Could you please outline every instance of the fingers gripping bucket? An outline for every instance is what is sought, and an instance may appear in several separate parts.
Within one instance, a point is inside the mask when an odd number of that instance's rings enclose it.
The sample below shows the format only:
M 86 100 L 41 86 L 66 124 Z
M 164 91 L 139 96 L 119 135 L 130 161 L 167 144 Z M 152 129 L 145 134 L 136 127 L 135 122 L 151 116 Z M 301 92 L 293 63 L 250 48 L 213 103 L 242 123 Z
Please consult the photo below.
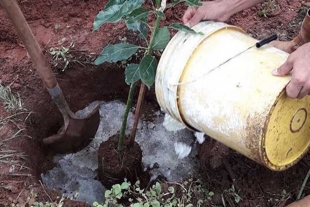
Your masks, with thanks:
M 193 27 L 196 31 L 205 33 L 202 35 L 193 35 L 182 32 L 178 32 L 169 43 L 162 56 L 156 73 L 156 96 L 161 108 L 171 116 L 193 130 L 202 132 L 217 140 L 257 162 L 273 170 L 281 171 L 288 168 L 297 162 L 307 152 L 310 141 L 310 121 L 309 117 L 310 101 L 309 97 L 299 100 L 286 97 L 285 88 L 291 77 L 276 77 L 271 75 L 271 71 L 278 67 L 286 61 L 288 54 L 269 45 L 264 46 L 258 49 L 254 47 L 225 63 L 224 62 L 244 50 L 255 44 L 257 40 L 247 35 L 239 28 L 222 23 L 208 22 L 203 22 Z M 224 64 L 217 68 L 222 62 Z

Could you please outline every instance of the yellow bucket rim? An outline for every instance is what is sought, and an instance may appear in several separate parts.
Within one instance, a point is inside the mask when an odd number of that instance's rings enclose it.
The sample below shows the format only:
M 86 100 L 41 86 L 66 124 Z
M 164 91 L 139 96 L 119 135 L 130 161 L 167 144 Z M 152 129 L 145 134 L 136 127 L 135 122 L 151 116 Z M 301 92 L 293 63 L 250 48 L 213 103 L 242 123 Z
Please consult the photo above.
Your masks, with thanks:
M 310 112 L 310 97 L 305 97 L 302 99 L 292 99 L 286 96 L 285 88 L 279 95 L 275 103 L 270 110 L 269 117 L 266 122 L 265 125 L 264 135 L 262 141 L 262 148 L 263 158 L 267 167 L 273 170 L 280 171 L 287 169 L 297 163 L 308 151 L 310 144 L 310 118 L 309 120 Z

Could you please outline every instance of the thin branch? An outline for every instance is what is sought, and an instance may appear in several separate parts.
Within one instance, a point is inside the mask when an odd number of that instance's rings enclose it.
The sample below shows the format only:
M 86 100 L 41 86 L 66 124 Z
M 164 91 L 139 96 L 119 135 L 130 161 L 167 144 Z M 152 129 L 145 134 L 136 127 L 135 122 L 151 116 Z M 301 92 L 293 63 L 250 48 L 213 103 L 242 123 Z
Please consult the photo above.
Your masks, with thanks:
M 143 103 L 145 92 L 145 84 L 143 83 L 141 83 L 140 88 L 138 100 L 136 109 L 135 114 L 134 120 L 134 124 L 131 131 L 129 144 L 128 147 L 131 148 L 133 147 L 136 133 L 137 128 L 139 121 L 140 116 L 141 114 L 141 110 Z

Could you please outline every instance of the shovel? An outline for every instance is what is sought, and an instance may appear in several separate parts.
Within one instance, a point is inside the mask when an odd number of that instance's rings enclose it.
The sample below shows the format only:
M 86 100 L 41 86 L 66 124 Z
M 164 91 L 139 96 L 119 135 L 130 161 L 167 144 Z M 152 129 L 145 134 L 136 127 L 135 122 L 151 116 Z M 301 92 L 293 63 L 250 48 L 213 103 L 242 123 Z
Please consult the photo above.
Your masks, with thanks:
M 7 13 L 17 32 L 28 52 L 40 77 L 52 98 L 63 116 L 64 122 L 64 126 L 59 130 L 58 134 L 43 139 L 44 144 L 48 145 L 54 151 L 58 153 L 70 153 L 79 151 L 91 142 L 98 128 L 100 120 L 99 109 L 99 105 L 96 105 L 88 116 L 84 117 L 79 117 L 72 112 L 69 107 L 53 73 L 51 69 L 48 65 L 39 46 L 16 1 L 17 0 L 0 0 L 0 2 L 3 8 Z

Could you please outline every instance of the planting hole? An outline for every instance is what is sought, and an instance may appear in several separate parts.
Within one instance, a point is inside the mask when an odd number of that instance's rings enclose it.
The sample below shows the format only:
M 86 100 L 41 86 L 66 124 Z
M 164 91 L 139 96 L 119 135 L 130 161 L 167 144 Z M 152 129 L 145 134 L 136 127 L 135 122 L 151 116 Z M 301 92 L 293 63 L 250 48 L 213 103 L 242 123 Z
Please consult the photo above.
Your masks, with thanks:
M 122 116 L 125 109 L 125 104 L 116 100 L 112 102 L 102 102 L 100 108 L 101 120 L 100 125 L 95 138 L 90 145 L 81 151 L 74 154 L 64 155 L 58 155 L 54 157 L 54 162 L 56 163 L 56 167 L 41 176 L 44 183 L 48 188 L 58 189 L 65 195 L 77 200 L 91 204 L 95 201 L 103 203 L 105 188 L 97 179 L 97 165 L 98 167 L 97 153 L 100 143 L 105 141 L 114 134 L 119 132 Z M 159 111 L 153 111 L 155 118 L 153 121 L 142 121 L 139 123 L 136 140 L 142 149 L 143 155 L 142 161 L 144 170 L 151 169 L 151 180 L 155 179 L 159 176 L 164 176 L 169 181 L 176 182 L 193 174 L 198 166 L 195 156 L 196 152 L 192 150 L 191 154 L 183 159 L 179 159 L 174 150 L 174 142 L 183 142 L 189 145 L 193 140 L 193 134 L 189 131 L 185 129 L 175 132 L 168 132 L 163 125 L 164 115 Z M 95 103 L 77 113 L 86 115 Z M 129 116 L 128 126 L 133 125 L 133 115 L 131 112 Z

